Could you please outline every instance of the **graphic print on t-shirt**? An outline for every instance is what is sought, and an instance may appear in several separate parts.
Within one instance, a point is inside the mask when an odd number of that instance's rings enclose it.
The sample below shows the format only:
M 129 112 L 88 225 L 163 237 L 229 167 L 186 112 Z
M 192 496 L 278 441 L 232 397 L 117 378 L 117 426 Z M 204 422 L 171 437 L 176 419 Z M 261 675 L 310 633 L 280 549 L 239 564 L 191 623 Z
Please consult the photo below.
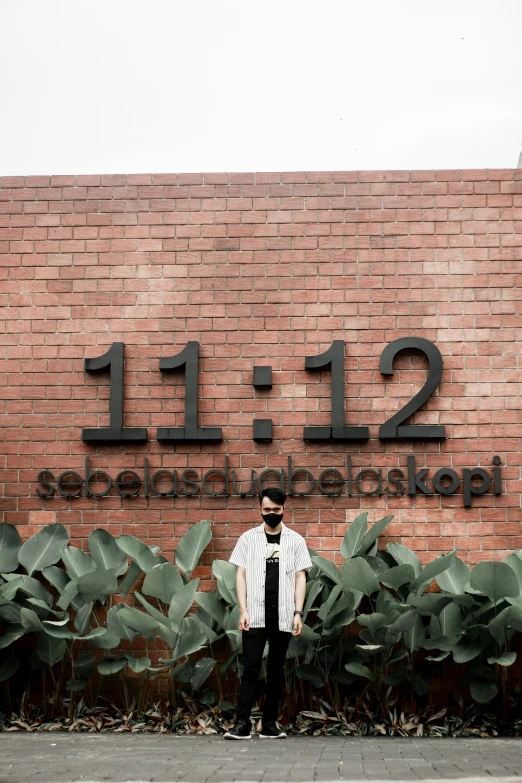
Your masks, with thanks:
M 265 533 L 267 541 L 265 554 L 266 560 L 265 604 L 278 604 L 279 582 L 279 568 L 280 546 L 281 533 L 275 534 L 271 534 Z

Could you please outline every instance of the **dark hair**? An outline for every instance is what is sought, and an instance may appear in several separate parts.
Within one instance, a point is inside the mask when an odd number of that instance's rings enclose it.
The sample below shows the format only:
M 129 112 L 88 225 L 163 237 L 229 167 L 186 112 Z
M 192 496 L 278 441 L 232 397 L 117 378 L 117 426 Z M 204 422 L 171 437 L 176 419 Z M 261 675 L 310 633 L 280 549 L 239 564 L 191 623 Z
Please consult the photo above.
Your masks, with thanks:
M 284 506 L 287 497 L 285 493 L 280 488 L 274 487 L 269 487 L 264 489 L 260 492 L 258 496 L 260 504 L 261 504 L 264 498 L 267 497 L 274 503 L 281 506 Z

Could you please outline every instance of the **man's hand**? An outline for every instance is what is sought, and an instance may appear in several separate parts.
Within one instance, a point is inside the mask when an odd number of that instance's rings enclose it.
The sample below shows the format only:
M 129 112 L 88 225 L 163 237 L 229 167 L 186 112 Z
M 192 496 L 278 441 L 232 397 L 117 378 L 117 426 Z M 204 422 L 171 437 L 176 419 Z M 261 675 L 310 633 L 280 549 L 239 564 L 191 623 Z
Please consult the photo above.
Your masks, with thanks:
M 241 611 L 240 615 L 239 626 L 239 630 L 244 631 L 248 631 L 249 629 L 249 617 L 248 613 L 246 610 L 242 611 Z
M 301 634 L 302 630 L 302 619 L 300 615 L 296 614 L 295 616 L 294 614 L 293 628 L 292 635 L 294 636 L 298 636 Z

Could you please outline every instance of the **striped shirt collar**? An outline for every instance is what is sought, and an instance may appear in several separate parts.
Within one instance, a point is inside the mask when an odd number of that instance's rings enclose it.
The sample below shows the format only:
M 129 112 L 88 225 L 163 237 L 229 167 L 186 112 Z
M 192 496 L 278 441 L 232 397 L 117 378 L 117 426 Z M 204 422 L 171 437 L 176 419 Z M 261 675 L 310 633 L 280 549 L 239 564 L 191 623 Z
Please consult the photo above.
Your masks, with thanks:
M 253 528 L 254 532 L 262 533 L 266 532 L 264 527 L 265 523 L 264 522 L 259 526 Z M 281 523 L 281 534 L 284 535 L 288 534 L 290 532 L 288 527 L 283 524 L 285 523 Z

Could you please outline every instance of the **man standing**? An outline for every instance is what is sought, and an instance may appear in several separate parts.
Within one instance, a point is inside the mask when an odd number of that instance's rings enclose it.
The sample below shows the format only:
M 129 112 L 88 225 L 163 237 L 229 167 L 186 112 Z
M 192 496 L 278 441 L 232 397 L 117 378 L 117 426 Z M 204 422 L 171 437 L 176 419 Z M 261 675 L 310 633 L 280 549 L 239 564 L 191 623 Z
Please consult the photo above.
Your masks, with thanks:
M 304 538 L 284 525 L 282 521 L 286 496 L 280 488 L 266 488 L 259 495 L 262 524 L 244 533 L 239 539 L 229 561 L 237 567 L 236 587 L 240 611 L 239 628 L 242 632 L 243 670 L 234 728 L 224 734 L 225 739 L 251 739 L 251 716 L 265 644 L 268 640 L 267 685 L 260 738 L 285 738 L 287 734 L 277 728 L 278 709 L 284 678 L 284 664 L 290 639 L 301 634 L 303 609 L 306 587 L 306 569 L 312 566 Z

